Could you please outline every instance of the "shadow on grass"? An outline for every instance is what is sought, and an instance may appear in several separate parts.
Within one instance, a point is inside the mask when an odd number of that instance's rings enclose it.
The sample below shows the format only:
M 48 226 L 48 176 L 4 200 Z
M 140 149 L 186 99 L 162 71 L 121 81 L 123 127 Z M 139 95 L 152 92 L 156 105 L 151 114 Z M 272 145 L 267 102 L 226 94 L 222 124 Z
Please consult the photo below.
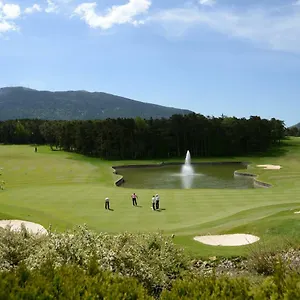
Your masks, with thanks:
M 161 209 L 157 209 L 154 211 L 159 212 L 167 210 L 164 208 L 159 208 Z
M 244 157 L 277 157 L 284 156 L 289 152 L 292 150 L 297 150 L 295 149 L 299 148 L 299 144 L 285 143 L 283 143 L 283 144 L 276 147 L 273 147 L 269 149 L 266 151 L 251 153 L 250 153 Z
M 266 151 L 256 152 L 247 154 L 245 157 L 249 157 L 253 158 L 258 157 L 256 158 L 267 157 L 278 157 L 286 155 L 289 151 L 287 148 L 291 145 L 281 145 L 283 146 L 273 147 L 271 148 Z
M 286 138 L 281 141 L 281 144 L 274 146 L 273 146 L 268 149 L 264 151 L 257 152 L 253 152 L 246 154 L 229 155 L 219 156 L 198 157 L 194 157 L 194 159 L 201 159 L 205 158 L 206 161 L 211 160 L 216 161 L 214 160 L 218 159 L 218 161 L 233 160 L 240 159 L 240 157 L 249 158 L 273 157 L 280 157 L 285 155 L 292 150 L 300 149 L 300 143 L 298 142 L 294 142 L 292 139 Z M 164 162 L 168 162 L 173 160 L 169 158 L 164 160 Z M 176 161 L 179 159 L 177 158 L 172 159 Z

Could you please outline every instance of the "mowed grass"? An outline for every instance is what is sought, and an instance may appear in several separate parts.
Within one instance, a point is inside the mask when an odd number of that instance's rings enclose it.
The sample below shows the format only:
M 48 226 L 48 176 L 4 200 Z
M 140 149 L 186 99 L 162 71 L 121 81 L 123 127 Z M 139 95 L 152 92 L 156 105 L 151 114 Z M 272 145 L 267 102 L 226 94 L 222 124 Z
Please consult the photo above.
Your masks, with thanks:
M 51 224 L 53 228 L 61 231 L 79 224 L 87 224 L 91 229 L 109 232 L 132 231 L 154 231 L 161 230 L 166 234 L 175 234 L 175 242 L 186 247 L 187 250 L 196 255 L 237 255 L 246 254 L 249 247 L 215 247 L 203 245 L 193 240 L 194 235 L 233 233 L 251 233 L 260 236 L 260 243 L 275 244 L 284 238 L 299 239 L 300 215 L 294 214 L 294 210 L 300 209 L 300 139 L 294 138 L 286 141 L 280 151 L 267 153 L 266 157 L 261 155 L 256 157 L 207 159 L 202 161 L 219 160 L 248 161 L 252 163 L 248 171 L 259 175 L 259 179 L 274 184 L 271 189 L 232 190 L 223 189 L 175 190 L 134 190 L 117 187 L 113 184 L 119 177 L 112 172 L 111 165 L 150 163 L 143 161 L 125 161 L 117 162 L 85 157 L 77 154 L 54 151 L 45 146 L 39 148 L 38 154 L 34 152 L 34 148 L 29 146 L 0 146 L 0 165 L 3 169 L 0 180 L 6 180 L 6 189 L 0 192 L 0 218 L 21 219 L 39 223 L 47 228 Z M 162 211 L 156 213 L 150 209 L 153 193 L 160 193 Z M 278 164 L 282 166 L 282 170 L 264 170 L 256 167 L 257 164 Z M 138 204 L 142 207 L 132 207 L 130 195 L 133 191 L 139 195 Z M 104 210 L 104 197 L 110 197 L 113 211 Z

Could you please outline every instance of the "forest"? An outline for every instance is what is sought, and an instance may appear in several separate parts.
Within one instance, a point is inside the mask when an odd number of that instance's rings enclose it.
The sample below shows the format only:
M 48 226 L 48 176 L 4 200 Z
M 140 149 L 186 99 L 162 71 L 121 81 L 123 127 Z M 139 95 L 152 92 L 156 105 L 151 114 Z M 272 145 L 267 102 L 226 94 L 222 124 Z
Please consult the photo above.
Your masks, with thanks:
M 286 133 L 289 137 L 290 136 L 300 137 L 300 128 L 296 126 L 292 126 L 292 127 L 286 129 Z
M 135 118 L 124 118 L 97 120 L 50 121 L 35 119 L 10 120 L 0 122 L 0 143 L 7 144 L 22 144 L 43 145 L 48 144 L 52 150 L 61 150 L 74 152 L 89 156 L 118 160 L 125 159 L 174 158 L 184 156 L 189 149 L 194 157 L 207 157 L 242 156 L 266 151 L 280 143 L 287 133 L 284 122 L 273 118 L 269 120 L 263 119 L 258 116 L 251 116 L 249 119 L 223 116 L 219 117 L 206 117 L 200 114 L 191 113 L 186 115 L 174 115 L 169 118 L 151 119 L 147 120 L 139 117 Z

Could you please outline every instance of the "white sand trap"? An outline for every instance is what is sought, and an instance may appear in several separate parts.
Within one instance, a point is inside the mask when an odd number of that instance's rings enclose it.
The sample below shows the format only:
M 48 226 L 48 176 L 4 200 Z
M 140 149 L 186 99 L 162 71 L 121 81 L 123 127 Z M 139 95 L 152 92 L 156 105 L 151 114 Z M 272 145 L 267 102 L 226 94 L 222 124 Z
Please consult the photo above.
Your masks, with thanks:
M 293 213 L 295 214 L 300 214 L 300 211 L 296 211 L 296 212 Z
M 265 165 L 257 165 L 257 167 L 261 167 L 268 170 L 276 170 L 281 169 L 281 166 L 279 165 L 272 165 L 269 164 Z
M 32 233 L 35 234 L 47 234 L 47 231 L 42 225 L 35 223 L 27 221 L 17 220 L 0 220 L 0 227 L 5 228 L 8 226 L 10 226 L 12 231 L 13 230 L 16 231 L 20 231 L 21 229 L 21 224 L 23 223 L 27 230 Z
M 228 234 L 226 235 L 218 235 L 198 236 L 194 237 L 194 240 L 208 245 L 217 246 L 239 246 L 251 244 L 258 241 L 260 239 L 259 237 L 247 234 Z

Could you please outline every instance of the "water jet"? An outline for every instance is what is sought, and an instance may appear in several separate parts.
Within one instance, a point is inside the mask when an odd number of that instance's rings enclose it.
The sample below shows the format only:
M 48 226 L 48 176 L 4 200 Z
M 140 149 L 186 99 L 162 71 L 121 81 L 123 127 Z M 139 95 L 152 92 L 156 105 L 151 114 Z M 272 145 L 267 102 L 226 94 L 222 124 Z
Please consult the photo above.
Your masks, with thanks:
M 185 162 L 181 169 L 181 175 L 183 188 L 188 189 L 190 189 L 192 185 L 194 176 L 194 170 L 191 164 L 191 157 L 189 149 L 186 154 L 185 161 Z

